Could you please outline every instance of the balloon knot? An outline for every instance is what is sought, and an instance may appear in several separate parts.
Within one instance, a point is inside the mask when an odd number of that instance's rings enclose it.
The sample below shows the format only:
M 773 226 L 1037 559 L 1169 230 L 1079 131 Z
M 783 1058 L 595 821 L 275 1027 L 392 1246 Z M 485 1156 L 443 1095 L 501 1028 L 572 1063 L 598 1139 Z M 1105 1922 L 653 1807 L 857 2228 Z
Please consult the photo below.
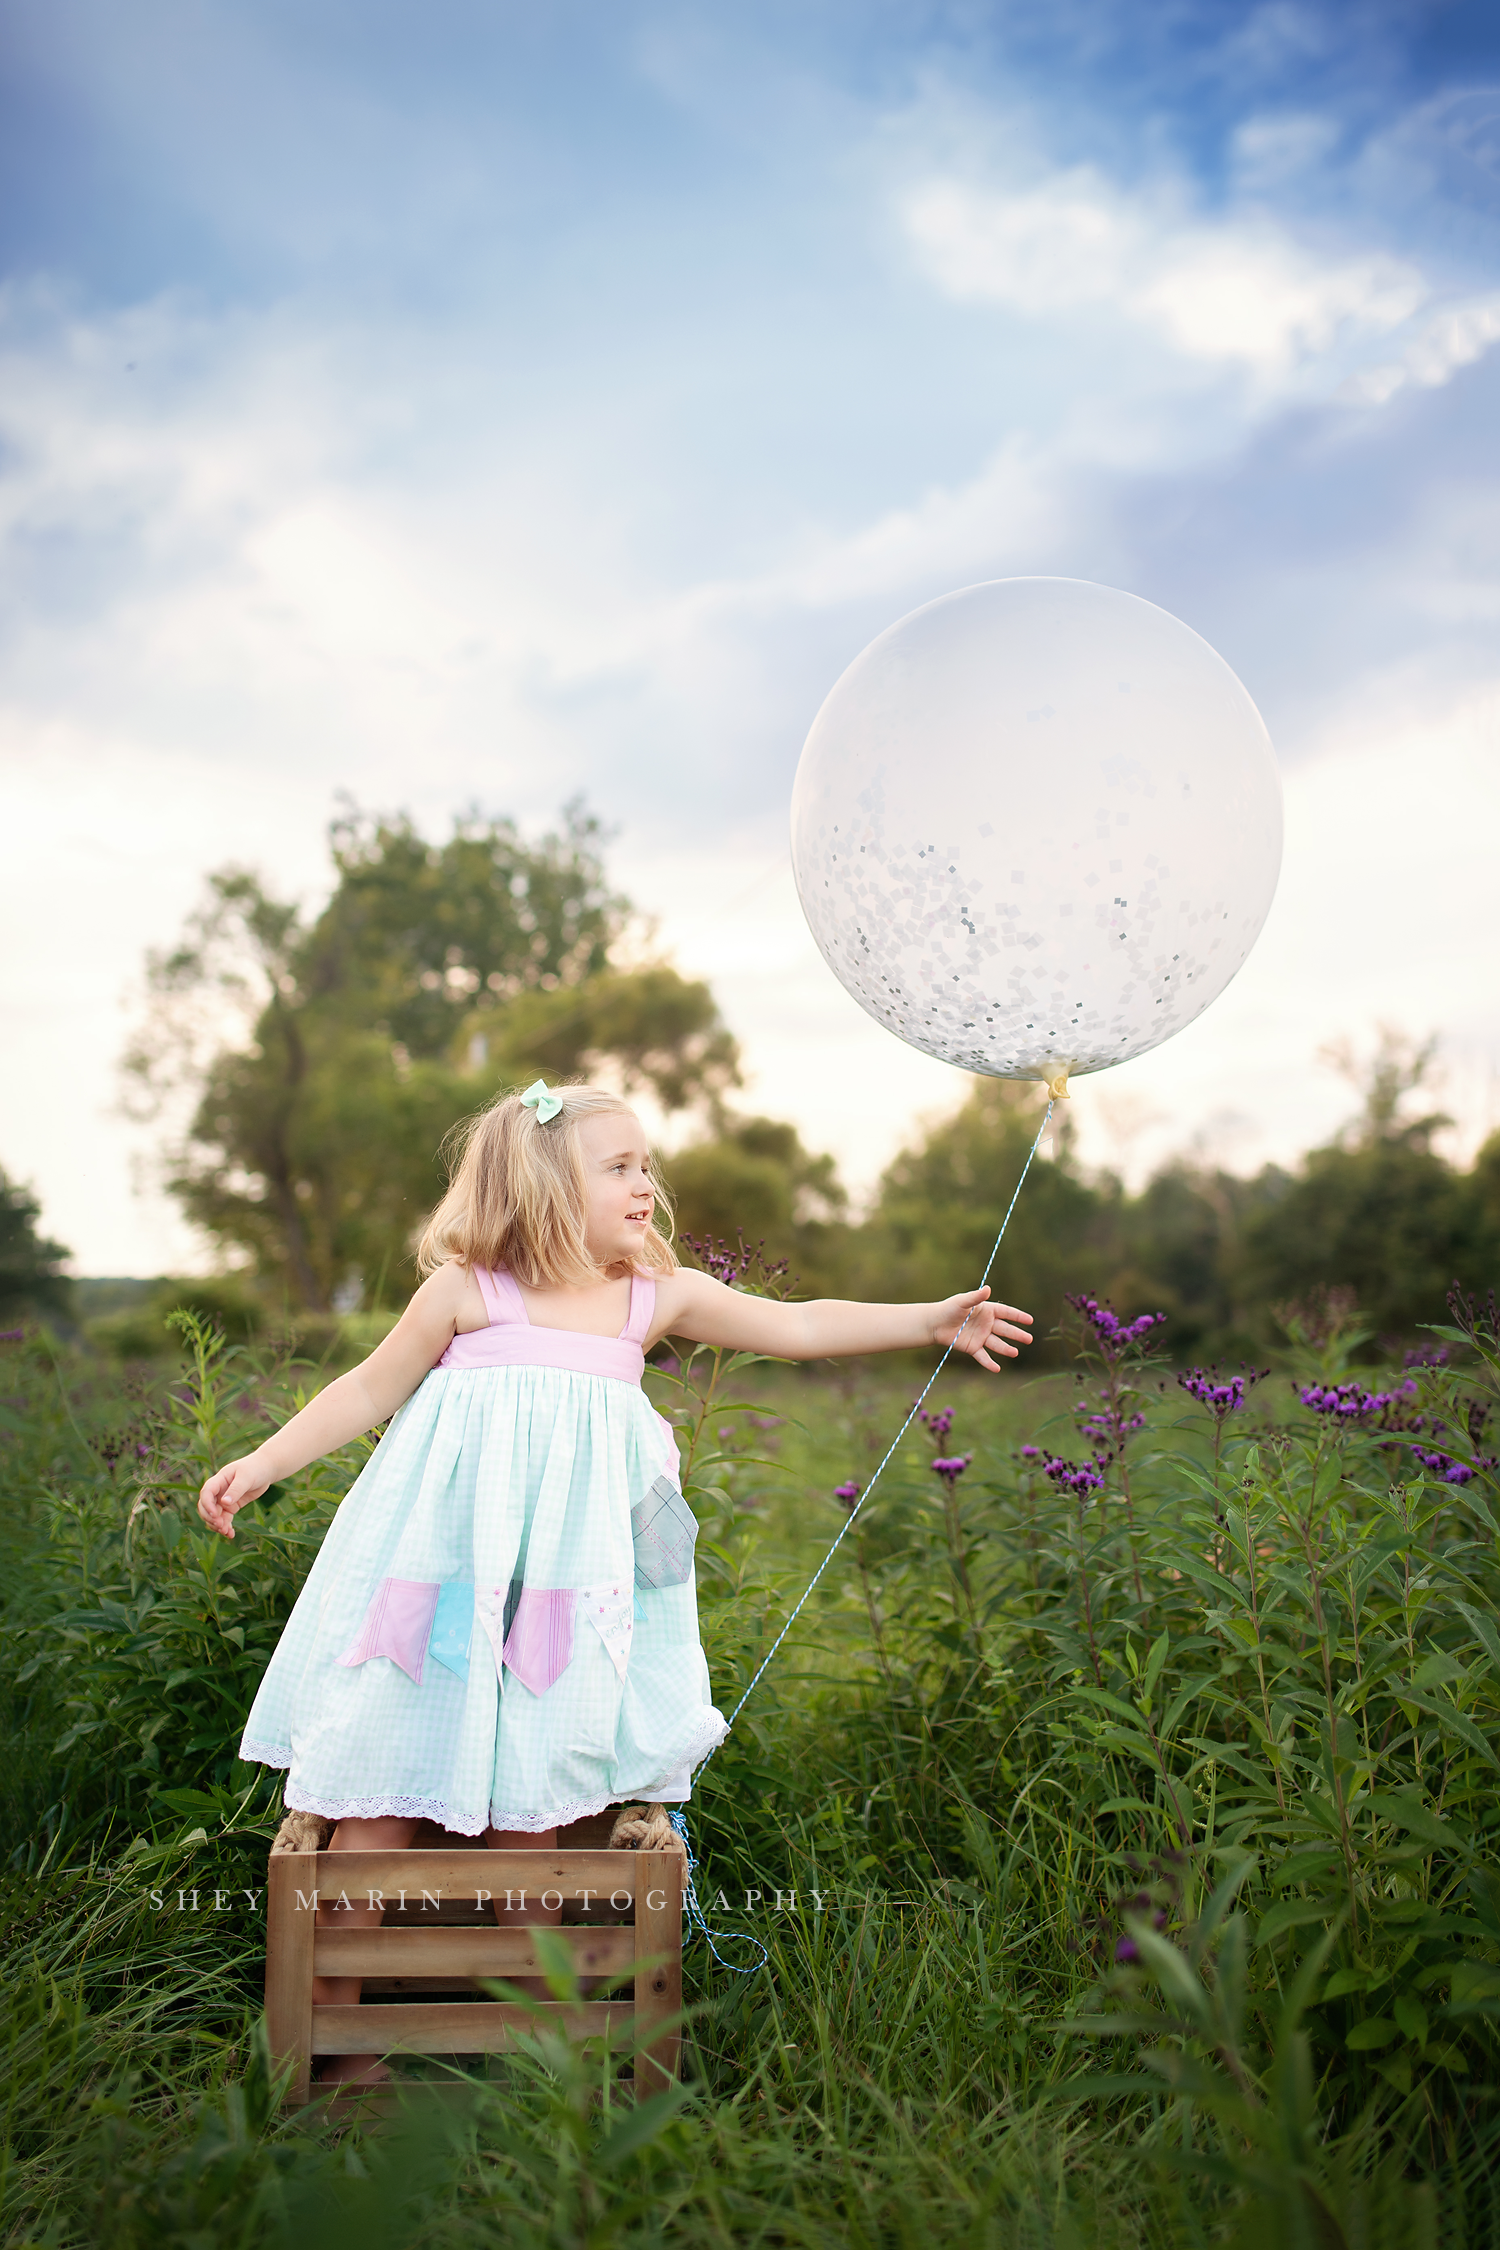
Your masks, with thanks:
M 1064 1068 L 1053 1077 L 1045 1081 L 1049 1098 L 1054 1101 L 1071 1098 L 1068 1085 L 1068 1069 Z

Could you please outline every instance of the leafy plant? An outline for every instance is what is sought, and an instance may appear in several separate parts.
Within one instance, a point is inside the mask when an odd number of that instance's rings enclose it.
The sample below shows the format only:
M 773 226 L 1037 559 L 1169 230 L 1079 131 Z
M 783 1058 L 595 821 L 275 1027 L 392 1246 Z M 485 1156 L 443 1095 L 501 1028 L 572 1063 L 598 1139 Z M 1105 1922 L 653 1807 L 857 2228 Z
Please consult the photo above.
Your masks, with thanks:
M 258 1444 L 270 1422 L 286 1418 L 305 1401 L 313 1368 L 288 1361 L 272 1368 L 192 1312 L 172 1316 L 190 1351 L 185 1375 L 159 1392 L 130 1396 L 128 1416 L 86 1441 L 90 1474 L 72 1481 L 40 1476 L 32 1500 L 38 1523 L 32 1600 L 6 1628 L 16 1687 L 36 1686 L 54 1733 L 49 1748 L 58 1794 L 16 1849 L 33 1867 L 64 1830 L 72 1844 L 181 1810 L 185 1787 L 196 1807 L 256 1806 L 265 1819 L 277 1785 L 238 1763 L 237 1744 L 255 1687 L 330 1517 L 374 1441 L 360 1440 L 269 1492 L 259 1504 L 255 1534 L 227 1543 L 199 1523 L 197 1492 L 213 1468 Z

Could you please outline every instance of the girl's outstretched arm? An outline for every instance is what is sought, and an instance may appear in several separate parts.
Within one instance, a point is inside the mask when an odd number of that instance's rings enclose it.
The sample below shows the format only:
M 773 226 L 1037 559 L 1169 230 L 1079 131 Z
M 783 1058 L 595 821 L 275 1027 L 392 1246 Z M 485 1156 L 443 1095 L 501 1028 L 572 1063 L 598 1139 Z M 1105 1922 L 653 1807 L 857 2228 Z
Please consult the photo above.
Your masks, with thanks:
M 1012 1359 L 1032 1338 L 1030 1313 L 992 1302 L 987 1286 L 928 1304 L 869 1304 L 839 1300 L 817 1300 L 804 1304 L 785 1304 L 740 1293 L 702 1273 L 680 1271 L 658 1284 L 655 1337 L 673 1333 L 701 1343 L 762 1352 L 789 1359 L 813 1359 L 954 1344 L 990 1372 L 1000 1371 L 992 1352 Z
M 387 1419 L 412 1394 L 452 1340 L 463 1295 L 473 1285 L 465 1268 L 449 1263 L 422 1283 L 394 1330 L 365 1361 L 331 1383 L 251 1455 L 227 1464 L 207 1480 L 200 1493 L 199 1514 L 208 1526 L 233 1539 L 233 1517 L 239 1508 L 261 1496 L 268 1487 Z

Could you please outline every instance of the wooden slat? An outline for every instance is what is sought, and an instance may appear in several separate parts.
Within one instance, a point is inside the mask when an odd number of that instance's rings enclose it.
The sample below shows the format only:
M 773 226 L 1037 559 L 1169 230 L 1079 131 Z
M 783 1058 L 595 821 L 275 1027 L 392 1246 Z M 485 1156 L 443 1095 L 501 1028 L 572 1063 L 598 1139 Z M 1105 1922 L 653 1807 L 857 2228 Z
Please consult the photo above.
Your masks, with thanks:
M 294 2070 L 286 2099 L 299 2105 L 308 2098 L 312 2036 L 312 1996 L 314 1916 L 296 1909 L 297 1893 L 310 1891 L 316 1879 L 312 1871 L 317 1854 L 276 1853 L 269 1858 L 267 1885 L 267 1942 L 265 1996 L 268 2042 L 277 2066 L 290 2062 Z
M 489 1928 L 377 1927 L 364 1930 L 322 1927 L 315 1934 L 313 1969 L 319 1975 L 373 1975 L 410 1977 L 426 1971 L 451 1975 L 502 1977 L 542 1973 L 531 1931 L 523 1926 L 502 1928 L 492 1924 Z M 635 1938 L 632 1930 L 562 1927 L 552 1932 L 571 1952 L 576 1973 L 597 1975 L 630 1970 L 635 1958 Z
M 504 1902 L 507 1891 L 525 1892 L 528 1912 L 545 1893 L 571 1901 L 587 1895 L 606 1904 L 612 1895 L 633 1896 L 638 1886 L 640 1855 L 607 1851 L 557 1853 L 486 1851 L 483 1855 L 464 1851 L 324 1852 L 316 1855 L 316 1880 L 321 1896 L 333 1900 L 345 1891 L 353 1902 L 365 1901 L 373 1888 L 394 1906 L 404 1890 L 409 1908 L 420 1907 L 423 1892 L 472 1901 L 479 1889 Z
M 638 1967 L 635 1982 L 635 2034 L 643 2049 L 637 2068 L 646 2093 L 656 2092 L 676 2076 L 680 2046 L 679 2018 L 682 2004 L 681 1955 L 681 1863 L 676 1853 L 640 1853 L 634 1936 Z
M 468 2003 L 430 2003 L 316 2006 L 312 2011 L 311 2046 L 313 2055 L 403 2051 L 420 2054 L 501 2052 L 517 2034 L 544 2028 L 566 2031 L 570 2037 L 599 2036 L 612 2026 L 617 2040 L 627 2036 L 632 2012 L 630 2003 L 584 2003 L 572 2008 L 543 2002 L 535 2011 L 517 2004 L 484 2001 Z

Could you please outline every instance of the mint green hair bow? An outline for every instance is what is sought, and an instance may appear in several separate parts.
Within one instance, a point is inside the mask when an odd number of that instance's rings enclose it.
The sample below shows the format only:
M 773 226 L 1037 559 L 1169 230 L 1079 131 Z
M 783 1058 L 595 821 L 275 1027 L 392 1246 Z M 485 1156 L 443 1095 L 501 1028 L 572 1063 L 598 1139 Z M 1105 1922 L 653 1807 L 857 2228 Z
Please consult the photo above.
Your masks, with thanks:
M 523 1105 L 535 1111 L 540 1124 L 545 1124 L 560 1113 L 564 1106 L 561 1095 L 550 1091 L 544 1080 L 539 1077 L 520 1097 Z

